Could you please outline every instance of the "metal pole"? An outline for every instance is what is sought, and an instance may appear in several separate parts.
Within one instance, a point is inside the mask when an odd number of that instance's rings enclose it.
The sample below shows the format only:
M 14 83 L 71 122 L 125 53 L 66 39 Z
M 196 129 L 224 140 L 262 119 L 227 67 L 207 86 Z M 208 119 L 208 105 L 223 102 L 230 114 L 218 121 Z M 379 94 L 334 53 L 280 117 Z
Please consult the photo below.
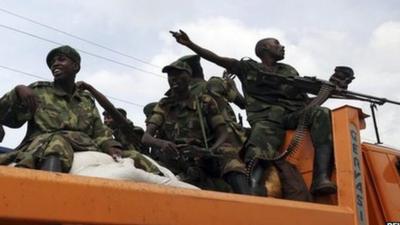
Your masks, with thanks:
M 375 109 L 377 109 L 377 107 L 375 103 L 371 103 L 370 106 L 371 111 L 374 125 L 375 132 L 377 140 L 377 143 L 375 144 L 383 144 L 380 140 L 380 138 L 377 124 L 375 112 Z

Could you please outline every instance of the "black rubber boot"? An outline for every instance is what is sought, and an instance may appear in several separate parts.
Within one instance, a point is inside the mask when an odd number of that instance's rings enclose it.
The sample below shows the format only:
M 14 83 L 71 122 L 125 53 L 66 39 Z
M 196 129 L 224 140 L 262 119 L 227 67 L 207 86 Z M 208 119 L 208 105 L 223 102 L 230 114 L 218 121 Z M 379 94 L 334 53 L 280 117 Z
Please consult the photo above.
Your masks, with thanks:
M 337 189 L 336 185 L 330 180 L 333 168 L 333 149 L 331 145 L 324 145 L 318 147 L 315 152 L 313 167 L 313 178 L 310 192 L 314 195 L 327 195 L 336 193 Z
M 252 194 L 252 190 L 249 185 L 248 180 L 245 174 L 237 172 L 230 172 L 224 176 L 225 180 L 231 187 L 234 192 L 235 193 L 242 194 L 246 194 L 250 195 Z
M 41 170 L 56 172 L 62 172 L 61 161 L 59 157 L 59 156 L 54 155 L 50 155 L 46 157 L 42 163 L 40 169 Z
M 257 164 L 252 171 L 250 179 L 250 186 L 252 190 L 252 195 L 261 196 L 267 196 L 267 192 L 268 192 L 265 185 L 265 168 L 259 164 Z

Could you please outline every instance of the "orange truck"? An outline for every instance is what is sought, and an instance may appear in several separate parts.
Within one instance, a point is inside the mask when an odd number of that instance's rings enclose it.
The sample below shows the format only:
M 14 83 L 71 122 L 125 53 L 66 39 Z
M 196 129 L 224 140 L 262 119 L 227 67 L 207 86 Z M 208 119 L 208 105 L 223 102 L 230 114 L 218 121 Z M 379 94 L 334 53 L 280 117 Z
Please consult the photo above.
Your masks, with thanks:
M 361 143 L 360 132 L 365 126 L 362 110 L 349 106 L 344 106 L 332 111 L 335 163 L 335 170 L 332 179 L 337 183 L 338 191 L 336 195 L 318 198 L 313 203 L 292 201 L 267 197 L 267 198 L 206 191 L 188 190 L 147 184 L 70 175 L 18 168 L 0 166 L 0 224 L 132 224 L 233 225 L 239 224 L 252 225 L 262 224 L 281 225 L 380 225 L 390 224 L 400 225 L 400 179 L 399 170 L 396 166 L 400 151 L 375 144 Z M 303 141 L 301 149 L 287 159 L 298 167 L 308 186 L 311 182 L 313 151 L 309 137 Z

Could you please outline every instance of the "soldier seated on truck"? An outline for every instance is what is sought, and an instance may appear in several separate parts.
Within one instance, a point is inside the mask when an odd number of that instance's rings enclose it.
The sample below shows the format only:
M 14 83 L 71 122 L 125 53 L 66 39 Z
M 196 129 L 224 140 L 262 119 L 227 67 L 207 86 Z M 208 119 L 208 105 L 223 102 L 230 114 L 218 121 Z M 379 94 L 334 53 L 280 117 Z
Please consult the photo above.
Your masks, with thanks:
M 17 167 L 23 167 L 50 171 L 69 172 L 73 159 L 73 153 L 77 151 L 102 151 L 117 157 L 121 155 L 121 145 L 113 140 L 111 132 L 102 122 L 94 101 L 89 93 L 76 88 L 75 81 L 76 75 L 79 71 L 81 59 L 79 53 L 69 46 L 61 46 L 50 51 L 47 56 L 46 61 L 53 76 L 53 82 L 42 81 L 33 83 L 28 86 L 18 85 L 0 99 L 0 124 L 15 128 L 20 127 L 28 121 L 27 133 L 22 142 L 11 155 L 0 155 L 0 164 L 15 162 Z
M 202 94 L 198 96 L 193 95 L 189 89 L 190 77 L 193 71 L 186 62 L 177 61 L 163 68 L 163 72 L 167 72 L 170 89 L 166 94 L 166 97 L 160 100 L 154 108 L 151 116 L 147 120 L 147 128 L 142 140 L 145 144 L 159 148 L 162 153 L 166 156 L 162 161 L 164 165 L 178 175 L 182 180 L 205 189 L 212 190 L 220 190 L 213 181 L 219 178 L 223 178 L 230 185 L 234 192 L 247 194 L 251 193 L 244 171 L 239 167 L 230 166 L 238 159 L 238 155 L 229 154 L 230 144 L 225 141 L 228 135 L 226 122 L 220 113 L 215 101 L 211 96 Z M 165 135 L 165 139 L 161 139 L 155 136 L 157 130 L 162 130 Z
M 115 121 L 112 115 L 107 111 L 102 112 L 103 116 L 104 124 L 111 129 L 112 129 L 114 138 L 123 145 L 124 149 L 134 148 L 142 153 L 147 154 L 148 152 L 148 148 L 144 146 L 141 142 L 142 137 L 144 133 L 143 127 L 135 126 L 133 122 L 127 118 L 127 112 L 121 108 L 116 108 L 124 118 L 127 123 L 123 123 Z

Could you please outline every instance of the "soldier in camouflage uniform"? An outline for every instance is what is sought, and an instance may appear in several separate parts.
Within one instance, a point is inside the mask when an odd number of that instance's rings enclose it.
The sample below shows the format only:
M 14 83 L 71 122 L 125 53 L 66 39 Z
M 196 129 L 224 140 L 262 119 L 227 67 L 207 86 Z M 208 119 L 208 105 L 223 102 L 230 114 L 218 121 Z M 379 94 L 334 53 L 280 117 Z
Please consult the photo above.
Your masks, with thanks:
M 304 108 L 309 100 L 307 95 L 299 91 L 294 87 L 283 84 L 270 85 L 270 86 L 263 85 L 263 79 L 268 79 L 268 75 L 263 75 L 259 72 L 271 72 L 280 74 L 284 76 L 298 76 L 297 71 L 289 65 L 277 62 L 284 58 L 284 48 L 275 38 L 268 38 L 260 40 L 257 44 L 255 50 L 257 56 L 261 59 L 262 64 L 250 59 L 237 60 L 232 58 L 221 57 L 206 49 L 202 48 L 191 41 L 185 32 L 181 31 L 179 32 L 171 32 L 176 39 L 178 43 L 186 46 L 202 57 L 225 68 L 230 72 L 237 75 L 241 82 L 247 105 L 246 110 L 247 114 L 247 118 L 252 128 L 250 137 L 246 145 L 246 153 L 244 159 L 248 163 L 260 160 L 263 164 L 276 155 L 283 142 L 286 129 L 292 129 L 296 128 L 300 116 L 297 112 Z M 318 195 L 331 194 L 336 192 L 336 185 L 330 181 L 333 164 L 333 150 L 330 113 L 329 109 L 317 106 L 309 109 L 310 126 L 309 128 L 314 146 L 315 150 L 313 177 L 311 188 L 312 193 Z M 259 186 L 264 169 L 259 165 L 252 170 L 252 183 Z
M 133 124 L 126 116 L 126 111 L 120 108 L 115 108 L 113 104 L 100 92 L 91 85 L 85 82 L 81 81 L 77 83 L 78 89 L 85 90 L 89 91 L 98 102 L 106 111 L 103 113 L 104 117 L 104 123 L 111 129 L 114 136 L 115 140 L 122 144 L 122 150 L 121 155 L 123 158 L 128 157 L 133 159 L 136 168 L 139 168 L 151 173 L 157 174 L 161 174 L 161 172 L 156 165 L 155 165 L 149 160 L 145 157 L 138 151 L 144 151 L 145 146 L 141 142 L 141 137 L 144 132 L 143 129 L 137 129 Z M 138 130 L 142 130 L 143 132 L 139 133 L 138 134 Z
M 134 125 L 132 121 L 127 118 L 127 114 L 125 110 L 121 108 L 116 108 L 125 119 L 127 123 L 117 123 L 108 111 L 103 111 L 103 118 L 105 125 L 112 129 L 115 140 L 121 143 L 124 149 L 136 149 L 145 154 L 147 154 L 148 150 L 141 142 L 141 139 L 144 133 L 143 128 Z
M 232 161 L 235 159 L 228 150 L 232 147 L 226 142 L 227 134 L 227 127 L 224 118 L 220 113 L 217 105 L 214 99 L 210 95 L 200 94 L 197 96 L 190 92 L 189 88 L 190 76 L 193 72 L 187 62 L 177 61 L 163 68 L 163 72 L 168 73 L 168 78 L 170 89 L 167 93 L 167 97 L 160 100 L 158 104 L 154 107 L 152 115 L 147 121 L 147 128 L 143 138 L 143 143 L 160 148 L 160 150 L 166 154 L 170 155 L 169 159 L 163 161 L 166 166 L 181 177 L 186 181 L 202 188 L 207 189 L 216 190 L 209 181 L 213 178 L 224 177 L 236 193 L 251 193 L 243 171 L 243 167 L 234 167 Z M 174 156 L 181 154 L 182 149 L 189 149 L 189 151 L 207 151 L 222 154 L 223 158 L 218 158 L 207 156 L 192 157 L 193 163 L 188 161 L 183 163 L 176 161 Z M 157 130 L 163 130 L 166 136 L 164 140 L 154 137 Z M 208 145 L 212 146 L 207 149 Z
M 192 74 L 190 82 L 190 91 L 193 95 L 197 96 L 205 94 L 212 96 L 216 103 L 227 124 L 228 137 L 225 142 L 231 147 L 226 149 L 232 159 L 226 168 L 226 171 L 234 171 L 245 175 L 246 171 L 244 162 L 239 157 L 239 152 L 242 148 L 247 138 L 246 133 L 243 127 L 237 123 L 235 114 L 229 103 L 233 103 L 242 109 L 244 109 L 246 104 L 244 98 L 237 89 L 233 80 L 227 77 L 222 78 L 213 76 L 207 82 L 204 78 L 204 75 L 202 67 L 200 63 L 200 57 L 197 55 L 187 55 L 176 60 L 188 63 L 192 70 Z M 234 180 L 229 183 L 235 182 Z
M 114 158 L 121 155 L 121 145 L 112 139 L 111 131 L 104 126 L 90 94 L 76 88 L 75 81 L 76 75 L 80 69 L 80 57 L 76 50 L 68 46 L 62 46 L 50 51 L 46 58 L 47 64 L 54 77 L 54 82 L 36 82 L 28 86 L 19 85 L 0 99 L 0 123 L 10 127 L 19 127 L 28 121 L 28 126 L 26 135 L 22 142 L 13 153 L 11 158 L 6 155 L 0 156 L 0 163 L 16 162 L 16 167 L 32 168 L 51 171 L 68 172 L 73 160 L 73 152 L 78 151 L 101 151 L 111 154 Z

